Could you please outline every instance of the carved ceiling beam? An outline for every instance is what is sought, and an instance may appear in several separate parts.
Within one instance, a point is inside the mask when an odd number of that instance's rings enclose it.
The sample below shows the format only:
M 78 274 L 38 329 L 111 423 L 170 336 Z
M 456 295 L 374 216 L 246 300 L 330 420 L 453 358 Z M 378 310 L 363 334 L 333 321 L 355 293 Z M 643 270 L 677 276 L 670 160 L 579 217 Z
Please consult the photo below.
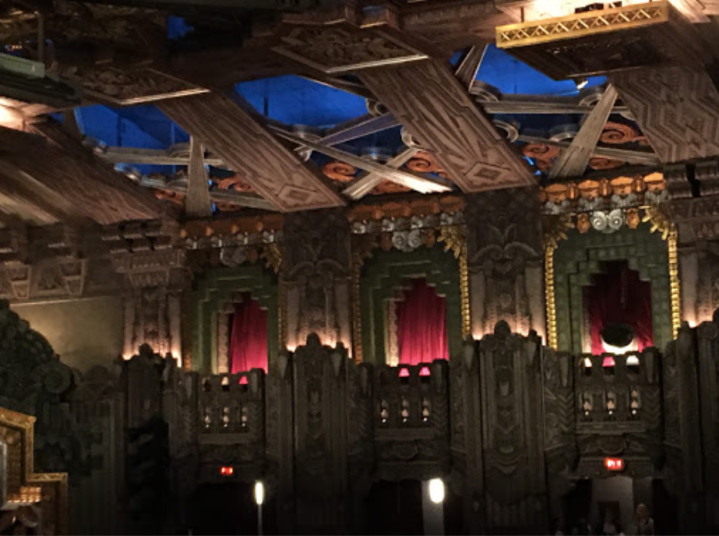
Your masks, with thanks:
M 618 95 L 614 86 L 610 84 L 593 110 L 583 123 L 579 131 L 570 144 L 569 148 L 563 150 L 551 168 L 549 175 L 550 179 L 577 177 L 583 175 L 600 138 L 606 123 L 611 113 Z
M 230 204 L 240 207 L 253 208 L 270 211 L 276 210 L 275 206 L 271 203 L 263 198 L 249 193 L 236 192 L 231 190 L 211 190 L 209 193 L 210 198 L 213 202 Z M 187 194 L 187 186 L 186 181 L 182 180 L 166 182 L 165 180 L 146 177 L 142 177 L 139 182 L 141 186 L 155 190 L 167 190 L 185 195 Z
M 102 159 L 112 163 L 140 164 L 157 165 L 188 165 L 190 162 L 190 154 L 170 154 L 165 150 L 122 147 L 109 147 L 99 154 Z M 224 166 L 224 160 L 210 155 L 204 156 L 204 163 L 213 166 Z
M 200 218 L 212 216 L 212 202 L 209 193 L 209 181 L 204 160 L 204 149 L 201 143 L 193 137 L 190 138 L 190 162 L 188 167 L 187 192 L 185 200 L 185 211 L 187 216 L 194 218 Z
M 59 192 L 46 186 L 43 181 L 20 168 L 8 159 L 0 159 L 0 210 L 14 218 L 20 219 L 32 224 L 48 224 L 62 221 L 80 224 L 87 223 L 87 219 L 78 213 L 78 208 L 69 201 Z
M 359 200 L 371 191 L 377 186 L 386 178 L 385 174 L 371 172 L 356 180 L 342 192 L 353 200 Z M 418 151 L 418 148 L 407 148 L 396 156 L 388 161 L 386 166 L 391 168 L 398 169 L 411 160 Z
M 233 98 L 216 93 L 209 93 L 160 103 L 160 108 L 173 120 L 210 149 L 233 169 L 242 171 L 242 178 L 278 209 L 285 212 L 339 206 L 344 204 L 342 198 L 320 175 L 304 165 L 298 156 L 284 146 L 267 130 L 249 104 L 239 97 Z
M 175 210 L 159 200 L 149 192 L 132 183 L 127 177 L 115 171 L 64 130 L 61 125 L 51 121 L 34 124 L 31 131 L 44 135 L 48 142 L 46 149 L 39 153 L 30 155 L 8 155 L 8 159 L 19 168 L 42 183 L 49 190 L 71 200 L 76 207 L 76 213 L 83 214 L 101 224 L 107 224 L 121 221 L 162 217 L 174 218 L 178 215 Z
M 482 61 L 488 45 L 472 46 L 461 62 L 455 73 L 455 77 L 469 90 L 473 83 L 479 70 Z
M 436 59 L 386 69 L 367 71 L 359 75 L 362 80 L 423 147 L 431 151 L 448 174 L 464 191 L 470 192 L 534 184 L 534 180 L 524 161 L 512 149 L 497 131 L 489 119 L 475 104 L 457 79 L 444 62 Z
M 591 105 L 584 105 L 577 103 L 575 99 L 557 98 L 552 99 L 546 98 L 534 98 L 528 95 L 505 95 L 500 100 L 479 103 L 487 114 L 589 114 L 595 107 Z M 613 106 L 612 113 L 628 113 L 630 109 L 626 106 Z
M 366 159 L 347 152 L 343 151 L 317 143 L 305 140 L 289 133 L 277 132 L 277 135 L 298 144 L 303 144 L 313 150 L 345 162 L 365 171 L 381 174 L 386 179 L 422 193 L 435 193 L 448 191 L 452 189 L 441 181 L 398 170 L 389 166 Z
M 592 156 L 614 159 L 632 164 L 657 166 L 661 164 L 661 161 L 655 153 L 643 151 L 619 149 L 608 147 L 602 147 L 596 146 L 592 152 Z M 519 135 L 516 141 L 532 144 L 548 145 L 568 149 L 571 145 L 569 142 L 557 141 L 551 139 L 535 136 L 523 135 Z
M 685 66 L 666 66 L 617 72 L 609 76 L 610 82 L 615 85 L 623 101 L 629 108 L 650 144 L 664 163 L 670 163 L 719 156 L 719 91 L 706 71 Z

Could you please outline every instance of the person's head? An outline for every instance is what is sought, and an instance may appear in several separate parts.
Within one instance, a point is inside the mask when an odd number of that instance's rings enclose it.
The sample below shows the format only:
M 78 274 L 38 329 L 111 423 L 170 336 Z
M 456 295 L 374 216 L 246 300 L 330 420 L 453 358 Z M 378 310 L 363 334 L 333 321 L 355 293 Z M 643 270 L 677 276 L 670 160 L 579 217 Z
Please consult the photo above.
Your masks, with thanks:
M 649 511 L 648 507 L 644 504 L 640 504 L 637 506 L 636 513 L 637 517 L 642 520 L 645 520 L 649 518 Z

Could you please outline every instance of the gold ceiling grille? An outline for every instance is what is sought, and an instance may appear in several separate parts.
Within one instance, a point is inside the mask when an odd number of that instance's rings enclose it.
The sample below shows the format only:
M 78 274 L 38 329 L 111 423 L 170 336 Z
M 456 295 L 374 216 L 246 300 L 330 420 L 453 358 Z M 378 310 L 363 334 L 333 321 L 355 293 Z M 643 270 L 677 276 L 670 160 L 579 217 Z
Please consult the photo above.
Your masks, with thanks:
M 504 49 L 531 45 L 563 39 L 568 39 L 621 30 L 638 28 L 668 21 L 670 14 L 670 5 L 665 1 L 644 4 L 632 5 L 616 8 L 580 13 L 562 17 L 496 27 L 496 34 L 497 47 Z

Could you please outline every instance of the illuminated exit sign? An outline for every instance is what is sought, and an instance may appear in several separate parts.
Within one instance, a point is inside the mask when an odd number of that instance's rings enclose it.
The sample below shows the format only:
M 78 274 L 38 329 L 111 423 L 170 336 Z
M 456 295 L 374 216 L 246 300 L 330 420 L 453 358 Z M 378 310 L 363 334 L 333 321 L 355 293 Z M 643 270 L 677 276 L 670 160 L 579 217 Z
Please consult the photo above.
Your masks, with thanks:
M 623 459 L 619 458 L 611 458 L 609 457 L 604 459 L 604 464 L 607 470 L 612 471 L 623 471 L 625 466 Z

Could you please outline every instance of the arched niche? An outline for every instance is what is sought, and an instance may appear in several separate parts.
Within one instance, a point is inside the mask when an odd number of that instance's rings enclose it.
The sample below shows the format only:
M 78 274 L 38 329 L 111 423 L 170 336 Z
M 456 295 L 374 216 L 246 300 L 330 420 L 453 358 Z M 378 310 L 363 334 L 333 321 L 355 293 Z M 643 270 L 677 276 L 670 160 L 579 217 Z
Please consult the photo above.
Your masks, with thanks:
M 441 245 L 430 248 L 423 248 L 408 252 L 401 252 L 396 250 L 378 251 L 364 265 L 361 280 L 361 311 L 363 358 L 368 363 L 385 364 L 388 335 L 387 315 L 389 303 L 397 298 L 409 279 L 418 278 L 425 278 L 430 286 L 433 286 L 438 294 L 446 299 L 446 316 L 449 351 L 450 356 L 456 355 L 461 348 L 462 338 L 461 299 L 459 281 L 459 265 L 452 253 L 445 251 Z
M 261 305 L 268 312 L 268 363 L 272 363 L 277 355 L 280 341 L 279 324 L 278 320 L 279 314 L 277 277 L 260 266 L 250 264 L 231 268 L 219 268 L 208 271 L 199 280 L 192 296 L 193 307 L 192 354 L 193 369 L 208 373 L 217 373 L 219 369 L 220 347 L 220 331 L 217 326 L 221 318 L 227 318 L 228 311 L 238 296 L 247 293 Z
M 592 230 L 584 234 L 574 230 L 567 232 L 567 239 L 559 242 L 554 258 L 554 287 L 556 306 L 557 340 L 558 350 L 583 354 L 587 321 L 587 313 L 584 309 L 583 289 L 592 284 L 592 276 L 603 272 L 603 263 L 611 261 L 626 261 L 630 269 L 638 272 L 642 280 L 651 283 L 652 316 L 654 345 L 662 349 L 672 338 L 672 320 L 669 263 L 667 244 L 658 233 L 651 233 L 648 225 L 642 224 L 636 230 L 624 227 L 613 233 L 607 234 Z

